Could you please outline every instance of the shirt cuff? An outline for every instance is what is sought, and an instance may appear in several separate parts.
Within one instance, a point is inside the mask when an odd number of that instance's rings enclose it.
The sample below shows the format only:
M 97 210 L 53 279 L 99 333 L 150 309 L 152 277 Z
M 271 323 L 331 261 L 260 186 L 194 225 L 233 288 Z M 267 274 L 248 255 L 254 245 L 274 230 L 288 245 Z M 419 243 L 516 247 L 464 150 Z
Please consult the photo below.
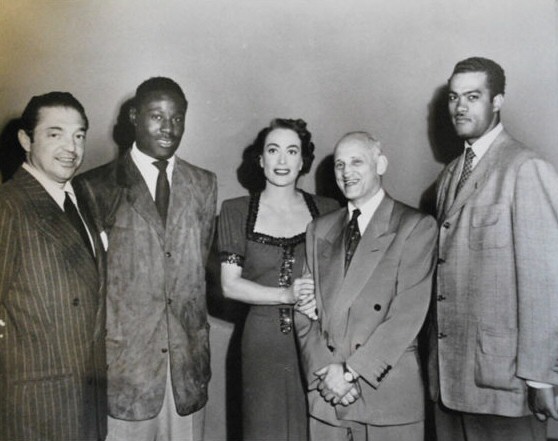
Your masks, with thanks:
M 544 383 L 530 380 L 526 380 L 527 385 L 530 387 L 538 389 L 548 388 L 552 388 L 553 386 L 552 384 Z
M 345 362 L 345 365 L 347 369 L 353 376 L 355 380 L 361 376 Z

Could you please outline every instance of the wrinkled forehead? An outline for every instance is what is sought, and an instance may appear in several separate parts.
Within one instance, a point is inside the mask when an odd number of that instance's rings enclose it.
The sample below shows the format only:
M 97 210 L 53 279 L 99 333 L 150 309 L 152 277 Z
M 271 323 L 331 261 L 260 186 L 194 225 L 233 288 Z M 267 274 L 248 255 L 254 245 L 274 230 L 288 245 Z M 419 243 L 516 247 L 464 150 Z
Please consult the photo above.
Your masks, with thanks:
M 336 146 L 334 152 L 334 158 L 335 160 L 347 157 L 368 157 L 374 159 L 380 154 L 381 150 L 378 142 L 370 141 L 369 139 L 361 138 L 347 138 L 341 140 Z

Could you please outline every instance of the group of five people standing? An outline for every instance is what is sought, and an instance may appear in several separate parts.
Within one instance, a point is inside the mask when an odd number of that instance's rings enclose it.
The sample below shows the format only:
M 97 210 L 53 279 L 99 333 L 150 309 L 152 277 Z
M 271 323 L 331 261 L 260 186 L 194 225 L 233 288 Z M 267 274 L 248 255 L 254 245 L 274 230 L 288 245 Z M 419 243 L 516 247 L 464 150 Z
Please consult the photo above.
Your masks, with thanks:
M 341 209 L 333 200 L 297 190 L 297 178 L 311 169 L 314 145 L 303 120 L 277 119 L 261 131 L 248 152 L 262 183 L 260 192 L 223 202 L 218 227 L 223 294 L 251 305 L 242 336 L 243 427 L 245 440 L 424 440 L 425 401 L 417 337 L 430 308 L 428 374 L 438 440 L 544 440 L 546 428 L 539 420 L 558 416 L 552 385 L 558 385 L 558 275 L 553 268 L 558 252 L 558 176 L 552 166 L 510 136 L 499 121 L 505 86 L 504 70 L 492 60 L 476 57 L 458 62 L 448 82 L 448 109 L 456 132 L 465 142 L 465 152 L 444 169 L 437 188 L 437 220 L 390 198 L 381 185 L 388 163 L 380 142 L 364 131 L 344 135 L 334 149 L 335 180 L 349 204 Z M 71 180 L 82 162 L 87 121 L 83 107 L 70 94 L 55 92 L 31 99 L 23 115 L 19 139 L 27 160 L 11 181 L 0 187 L 0 383 L 5 393 L 0 405 L 0 440 L 96 440 L 105 438 L 108 396 L 108 440 L 202 439 L 210 369 L 204 268 L 213 236 L 216 199 L 216 176 L 175 156 L 184 131 L 187 100 L 179 85 L 159 76 L 139 85 L 129 116 L 136 141 L 122 157 Z

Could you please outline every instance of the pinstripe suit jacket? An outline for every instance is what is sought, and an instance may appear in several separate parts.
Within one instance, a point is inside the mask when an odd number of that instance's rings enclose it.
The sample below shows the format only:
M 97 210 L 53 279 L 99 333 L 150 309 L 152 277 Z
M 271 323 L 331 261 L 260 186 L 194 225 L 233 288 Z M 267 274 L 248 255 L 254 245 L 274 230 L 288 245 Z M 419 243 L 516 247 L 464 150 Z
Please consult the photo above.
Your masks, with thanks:
M 63 212 L 38 181 L 21 168 L 11 181 L 0 187 L 0 441 L 30 440 L 75 441 L 104 439 L 106 428 L 103 385 L 104 359 L 103 329 L 104 313 L 102 265 L 103 253 L 92 225 L 88 222 L 96 246 L 97 264 L 91 257 L 79 235 L 73 228 Z M 88 215 L 81 209 L 83 217 Z

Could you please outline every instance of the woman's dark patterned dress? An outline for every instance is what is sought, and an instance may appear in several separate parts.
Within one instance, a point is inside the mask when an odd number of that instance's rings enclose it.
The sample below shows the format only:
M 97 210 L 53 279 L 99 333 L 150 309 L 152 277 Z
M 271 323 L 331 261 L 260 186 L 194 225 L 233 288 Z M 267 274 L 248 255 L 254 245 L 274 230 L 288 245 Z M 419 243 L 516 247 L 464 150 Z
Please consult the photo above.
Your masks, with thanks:
M 244 441 L 299 441 L 307 439 L 307 408 L 298 359 L 294 331 L 292 327 L 292 305 L 251 305 L 246 321 L 242 337 L 242 371 L 243 401 L 242 406 Z M 301 276 L 303 271 L 305 232 L 289 238 L 278 238 L 255 232 L 254 228 L 258 213 L 260 194 L 224 201 L 221 209 L 219 227 L 220 261 L 242 266 L 242 277 L 262 285 L 274 287 L 289 287 L 294 279 Z M 313 218 L 338 208 L 338 204 L 331 199 L 311 195 L 303 192 L 304 199 Z

